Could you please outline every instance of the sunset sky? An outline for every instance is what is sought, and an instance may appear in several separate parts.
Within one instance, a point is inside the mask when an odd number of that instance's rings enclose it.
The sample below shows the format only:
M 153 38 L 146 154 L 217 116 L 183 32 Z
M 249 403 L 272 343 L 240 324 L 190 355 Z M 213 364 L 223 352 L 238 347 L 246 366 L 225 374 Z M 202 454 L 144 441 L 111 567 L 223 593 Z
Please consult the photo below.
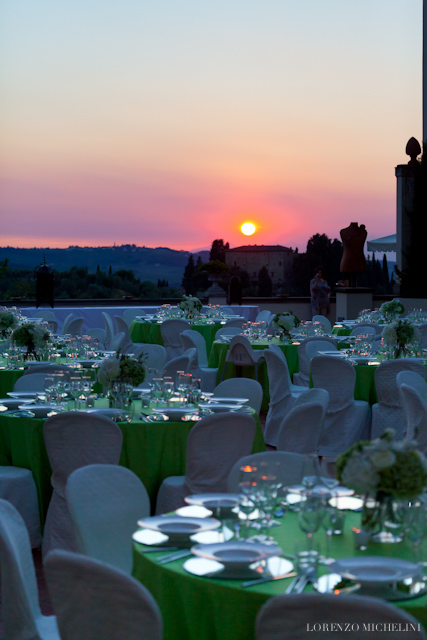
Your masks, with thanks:
M 322 232 L 333 238 L 352 221 L 366 224 L 369 239 L 396 233 L 394 166 L 408 162 L 404 147 L 412 135 L 421 141 L 422 41 L 422 0 L 181 0 L 2 0 L 0 7 L 0 186 L 1 246 L 62 247 L 72 244 L 95 245 L 132 244 L 190 250 L 210 245 L 215 237 L 237 244 L 281 244 L 304 250 L 309 236 Z M 258 227 L 249 241 L 240 231 L 240 225 L 249 220 Z

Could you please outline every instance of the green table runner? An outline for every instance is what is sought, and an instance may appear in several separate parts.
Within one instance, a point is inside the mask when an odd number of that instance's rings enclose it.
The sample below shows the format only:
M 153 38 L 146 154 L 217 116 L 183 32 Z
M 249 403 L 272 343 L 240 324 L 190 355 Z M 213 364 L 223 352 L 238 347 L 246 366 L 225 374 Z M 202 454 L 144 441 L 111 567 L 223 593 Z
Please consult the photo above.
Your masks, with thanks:
M 163 480 L 170 475 L 185 475 L 187 436 L 195 422 L 160 422 L 148 423 L 137 419 L 129 423 L 118 423 L 124 435 L 120 464 L 132 470 L 141 479 L 148 492 L 153 510 L 155 505 L 158 490 Z M 51 470 L 45 447 L 43 435 L 43 425 L 46 420 L 31 418 L 16 418 L 9 415 L 0 415 L 0 465 L 28 468 L 32 471 L 37 487 L 42 525 L 45 519 L 52 491 L 50 480 Z M 257 424 L 257 429 L 253 449 L 253 453 L 266 450 L 259 417 L 254 414 Z M 136 402 L 136 411 L 140 412 L 140 402 Z
M 283 594 L 291 579 L 285 579 L 243 589 L 240 581 L 212 579 L 190 575 L 183 569 L 184 559 L 163 566 L 156 563 L 156 553 L 144 554 L 140 552 L 140 545 L 134 542 L 134 566 L 133 575 L 149 589 L 161 609 L 164 625 L 164 640 L 254 640 L 255 619 L 259 609 L 271 596 Z M 360 526 L 360 513 L 348 512 L 345 518 L 343 535 L 332 537 L 331 555 L 337 559 L 351 556 L 384 555 L 414 560 L 409 545 L 404 542 L 397 544 L 374 544 L 365 552 L 355 551 L 352 528 Z M 296 513 L 287 513 L 281 522 L 281 526 L 272 530 L 283 551 L 292 554 L 305 548 L 305 534 L 300 531 Z M 416 618 L 427 628 L 426 595 L 404 602 L 396 603 Z M 319 544 L 321 552 L 325 552 L 325 531 L 314 534 L 315 549 Z M 313 592 L 313 588 L 309 585 L 305 592 Z M 322 567 L 319 573 L 327 573 Z

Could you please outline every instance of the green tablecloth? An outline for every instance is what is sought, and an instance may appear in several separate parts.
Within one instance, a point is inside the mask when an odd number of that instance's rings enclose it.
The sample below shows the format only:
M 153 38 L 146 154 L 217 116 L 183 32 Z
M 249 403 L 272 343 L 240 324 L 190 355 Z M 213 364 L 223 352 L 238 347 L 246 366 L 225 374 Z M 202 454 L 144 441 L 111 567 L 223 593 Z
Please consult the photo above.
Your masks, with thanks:
M 130 328 L 130 335 L 133 342 L 164 345 L 160 329 L 161 323 L 151 323 L 140 321 L 133 321 Z M 207 354 L 209 355 L 212 344 L 215 338 L 215 334 L 222 325 L 219 323 L 215 324 L 197 323 L 191 323 L 191 329 L 197 331 L 202 334 L 206 341 Z
M 282 580 L 244 589 L 240 587 L 241 581 L 237 581 L 203 578 L 188 574 L 183 568 L 184 560 L 176 561 L 163 566 L 155 562 L 159 555 L 154 553 L 146 554 L 141 553 L 139 544 L 134 543 L 134 566 L 133 575 L 145 585 L 153 595 L 161 609 L 164 625 L 164 640 L 254 640 L 254 628 L 256 615 L 261 606 L 272 596 L 284 593 L 290 579 Z M 348 512 L 345 519 L 343 535 L 333 537 L 331 549 L 332 556 L 337 559 L 356 555 L 386 555 L 413 560 L 412 552 L 406 543 L 392 544 L 374 544 L 365 552 L 356 552 L 354 548 L 352 528 L 360 525 L 360 514 Z M 296 513 L 287 513 L 282 521 L 282 526 L 272 530 L 283 551 L 293 554 L 297 548 L 303 550 L 305 543 L 304 534 L 299 530 Z M 397 603 L 427 627 L 427 596 L 423 596 L 409 601 Z M 320 550 L 325 551 L 325 531 L 320 531 L 314 535 L 315 548 L 320 544 Z M 313 588 L 309 585 L 305 592 L 313 592 Z M 327 573 L 325 569 L 321 568 L 321 573 Z
M 24 369 L 11 370 L 0 369 L 0 398 L 6 398 L 8 392 L 12 391 L 16 382 L 24 373 Z
M 257 350 L 264 350 L 272 343 L 279 345 L 286 357 L 290 374 L 291 376 L 299 370 L 298 359 L 298 344 L 286 344 L 274 338 L 272 341 L 265 340 L 251 341 L 252 347 Z M 221 381 L 222 373 L 227 353 L 229 349 L 229 343 L 225 343 L 220 341 L 214 341 L 209 358 L 208 367 L 218 367 L 217 384 Z M 263 388 L 263 395 L 262 412 L 267 411 L 270 398 L 269 393 L 269 387 L 267 369 L 265 361 L 261 361 L 258 367 L 258 380 Z M 237 372 L 234 364 L 229 363 L 226 367 L 224 379 L 236 377 Z M 255 378 L 255 372 L 254 367 L 243 367 L 241 375 L 248 378 Z
M 347 327 L 338 326 L 334 326 L 331 333 L 334 335 L 341 336 L 347 336 L 351 335 L 351 329 Z
M 119 425 L 123 433 L 123 443 L 120 464 L 132 470 L 140 478 L 147 490 L 153 509 L 159 487 L 164 479 L 170 475 L 185 475 L 187 436 L 195 422 L 161 422 L 149 423 L 135 420 L 130 423 L 120 423 Z M 37 486 L 42 524 L 44 522 L 52 491 L 50 480 L 51 470 L 45 447 L 43 435 L 44 419 L 24 418 L 17 418 L 6 415 L 0 415 L 0 465 L 17 466 L 31 469 Z M 257 431 L 252 452 L 264 451 L 265 447 L 261 426 L 258 416 L 254 416 L 257 422 Z M 136 403 L 137 412 L 140 411 L 140 403 Z

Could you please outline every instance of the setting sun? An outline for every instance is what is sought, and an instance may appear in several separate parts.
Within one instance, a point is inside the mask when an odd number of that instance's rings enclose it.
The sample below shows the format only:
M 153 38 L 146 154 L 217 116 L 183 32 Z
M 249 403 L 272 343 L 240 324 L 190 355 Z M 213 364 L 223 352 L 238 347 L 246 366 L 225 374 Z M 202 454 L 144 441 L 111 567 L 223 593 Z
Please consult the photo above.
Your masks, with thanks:
M 254 224 L 250 222 L 246 222 L 241 225 L 241 230 L 244 235 L 252 235 L 256 230 L 256 228 Z

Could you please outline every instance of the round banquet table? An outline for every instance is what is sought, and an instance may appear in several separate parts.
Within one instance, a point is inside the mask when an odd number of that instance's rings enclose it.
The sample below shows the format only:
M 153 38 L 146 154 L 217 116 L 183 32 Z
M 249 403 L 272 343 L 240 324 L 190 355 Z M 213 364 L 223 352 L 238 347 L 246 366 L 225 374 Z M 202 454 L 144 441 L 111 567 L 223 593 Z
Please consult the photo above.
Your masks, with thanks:
M 123 434 L 123 441 L 120 464 L 132 470 L 142 481 L 149 495 L 152 507 L 154 509 L 158 490 L 163 480 L 169 476 L 185 474 L 187 436 L 194 425 L 195 421 L 165 422 L 144 422 L 135 417 L 131 423 L 117 423 Z M 0 465 L 28 468 L 32 471 L 37 487 L 41 520 L 43 525 L 52 492 L 51 481 L 51 468 L 47 455 L 43 435 L 44 419 L 14 417 L 10 415 L 0 414 Z M 257 424 L 257 429 L 252 452 L 265 451 L 265 446 L 259 417 L 254 413 Z M 135 401 L 135 416 L 141 412 L 141 402 Z M 108 400 L 100 400 L 97 405 L 108 406 Z
M 155 323 L 134 320 L 131 325 L 130 330 L 130 335 L 133 342 L 155 344 L 164 345 L 160 330 L 161 324 L 160 322 L 153 322 Z M 215 335 L 224 323 L 221 324 L 220 322 L 212 324 L 205 323 L 191 322 L 191 330 L 195 330 L 202 334 L 206 342 L 207 354 L 209 355 L 213 341 L 215 340 Z
M 162 553 L 141 553 L 141 545 L 134 542 L 134 562 L 133 575 L 150 590 L 161 610 L 164 624 L 164 640 L 254 640 L 255 618 L 260 607 L 272 596 L 283 594 L 291 579 L 278 580 L 247 588 L 241 588 L 242 580 L 228 580 L 200 577 L 188 574 L 183 567 L 185 560 L 178 560 L 161 566 L 156 560 Z M 353 556 L 384 555 L 414 561 L 411 548 L 406 542 L 395 544 L 371 543 L 367 552 L 355 551 L 352 528 L 360 526 L 360 513 L 346 512 L 343 533 L 332 537 L 331 556 L 337 559 Z M 292 554 L 305 548 L 305 536 L 299 528 L 297 514 L 288 512 L 281 522 L 281 526 L 273 528 L 273 534 L 283 551 Z M 427 628 L 427 595 L 395 603 L 416 618 Z M 314 548 L 320 547 L 321 552 L 325 552 L 325 531 L 314 534 Z M 303 592 L 314 593 L 313 587 L 309 584 Z M 320 567 L 319 573 L 327 573 L 324 567 Z

